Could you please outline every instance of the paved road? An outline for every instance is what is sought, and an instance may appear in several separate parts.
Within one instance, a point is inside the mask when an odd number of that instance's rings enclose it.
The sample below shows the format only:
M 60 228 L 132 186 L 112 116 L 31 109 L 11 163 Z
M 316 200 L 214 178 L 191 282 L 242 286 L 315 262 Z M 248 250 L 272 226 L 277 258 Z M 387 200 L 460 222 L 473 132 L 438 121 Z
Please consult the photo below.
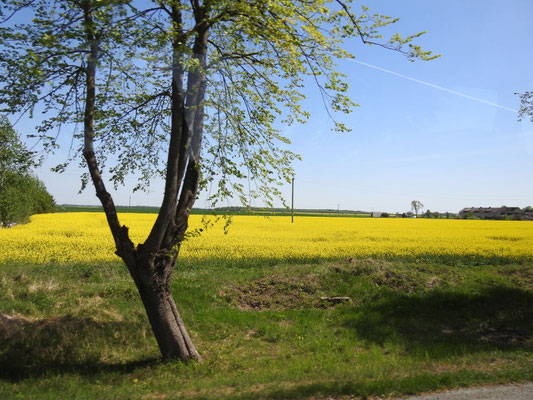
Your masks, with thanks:
M 533 382 L 528 383 L 498 386 L 486 386 L 474 388 L 452 390 L 448 391 L 406 398 L 401 398 L 401 400 L 533 400 Z

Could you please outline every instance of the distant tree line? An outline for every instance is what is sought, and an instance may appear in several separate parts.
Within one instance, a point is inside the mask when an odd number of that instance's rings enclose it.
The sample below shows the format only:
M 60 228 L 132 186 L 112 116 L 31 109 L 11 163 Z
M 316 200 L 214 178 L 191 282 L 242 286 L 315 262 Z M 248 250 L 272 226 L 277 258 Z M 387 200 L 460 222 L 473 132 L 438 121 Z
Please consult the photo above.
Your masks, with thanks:
M 20 140 L 17 134 L 5 116 L 0 116 L 0 227 L 7 227 L 19 223 L 29 222 L 29 217 L 33 214 L 55 212 L 55 202 L 52 196 L 48 193 L 44 184 L 35 176 L 30 173 L 31 169 L 35 164 L 32 152 L 27 150 Z
M 418 214 L 418 218 L 442 219 L 445 219 L 456 218 L 456 214 L 448 212 L 440 213 L 442 212 L 432 212 L 428 209 L 423 213 L 419 215 Z M 416 215 L 412 212 L 405 212 L 403 213 L 396 213 L 396 218 L 412 218 Z

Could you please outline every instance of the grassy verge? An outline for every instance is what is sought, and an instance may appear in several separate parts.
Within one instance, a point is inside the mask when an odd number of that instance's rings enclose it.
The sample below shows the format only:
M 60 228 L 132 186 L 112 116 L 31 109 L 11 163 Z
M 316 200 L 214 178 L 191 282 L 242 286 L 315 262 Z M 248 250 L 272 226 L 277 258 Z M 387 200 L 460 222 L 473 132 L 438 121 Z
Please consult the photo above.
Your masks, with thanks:
M 383 397 L 453 387 L 533 379 L 533 264 L 481 265 L 448 265 L 400 261 L 345 260 L 308 264 L 264 264 L 221 266 L 214 262 L 179 266 L 172 286 L 175 297 L 204 360 L 200 363 L 159 363 L 156 344 L 132 282 L 120 263 L 93 265 L 25 265 L 5 264 L 0 266 L 0 398 L 48 399 L 67 398 L 159 399 L 192 398 L 221 399 L 259 399 Z

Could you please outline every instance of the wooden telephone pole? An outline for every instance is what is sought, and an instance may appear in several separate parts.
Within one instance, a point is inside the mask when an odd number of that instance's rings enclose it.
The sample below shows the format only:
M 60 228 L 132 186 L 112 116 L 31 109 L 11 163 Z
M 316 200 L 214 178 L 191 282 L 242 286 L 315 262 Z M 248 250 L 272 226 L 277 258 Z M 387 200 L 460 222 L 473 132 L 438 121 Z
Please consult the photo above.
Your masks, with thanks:
M 294 221 L 294 176 L 292 179 L 292 192 L 291 209 L 291 223 L 295 222 Z

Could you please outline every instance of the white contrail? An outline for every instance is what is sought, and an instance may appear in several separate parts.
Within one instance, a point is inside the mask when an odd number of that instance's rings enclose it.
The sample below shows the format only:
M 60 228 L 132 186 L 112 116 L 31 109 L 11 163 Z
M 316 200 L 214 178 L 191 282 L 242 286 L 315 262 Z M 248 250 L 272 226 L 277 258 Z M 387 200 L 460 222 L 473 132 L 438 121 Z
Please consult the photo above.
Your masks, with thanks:
M 515 113 L 519 112 L 518 111 L 508 107 L 482 99 L 439 86 L 398 73 L 390 70 L 373 65 L 353 59 L 348 60 L 380 71 L 381 71 L 412 81 L 456 95 L 499 108 Z

